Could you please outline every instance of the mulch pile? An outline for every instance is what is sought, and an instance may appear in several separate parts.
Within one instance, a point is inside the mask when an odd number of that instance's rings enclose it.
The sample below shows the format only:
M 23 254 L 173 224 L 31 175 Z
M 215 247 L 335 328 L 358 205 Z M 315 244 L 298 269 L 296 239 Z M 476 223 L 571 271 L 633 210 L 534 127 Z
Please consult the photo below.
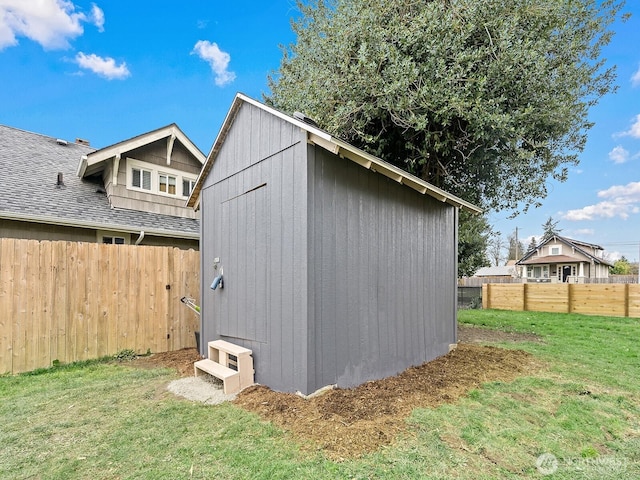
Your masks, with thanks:
M 483 383 L 494 381 L 509 382 L 520 376 L 534 374 L 543 366 L 529 354 L 520 350 L 503 349 L 479 344 L 498 341 L 540 341 L 539 337 L 472 327 L 461 327 L 459 331 L 459 346 L 448 354 L 425 364 L 407 369 L 399 375 L 365 383 L 355 388 L 330 390 L 321 395 L 306 399 L 294 394 L 275 392 L 265 386 L 255 385 L 240 392 L 233 403 L 255 413 L 291 434 L 302 449 L 321 450 L 329 457 L 335 460 L 356 457 L 390 444 L 407 431 L 407 419 L 414 408 L 434 407 L 455 401 Z M 193 363 L 200 358 L 196 348 L 139 358 L 135 363 L 143 367 L 160 366 L 175 368 L 182 375 L 193 375 Z

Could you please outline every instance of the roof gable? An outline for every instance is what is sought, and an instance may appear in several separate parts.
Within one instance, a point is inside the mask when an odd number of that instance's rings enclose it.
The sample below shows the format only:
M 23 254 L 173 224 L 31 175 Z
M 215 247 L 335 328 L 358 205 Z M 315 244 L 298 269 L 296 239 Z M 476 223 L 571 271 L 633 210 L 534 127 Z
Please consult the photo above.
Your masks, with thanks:
M 600 263 L 611 266 L 614 265 L 609 261 L 592 254 L 584 249 L 584 247 L 591 248 L 598 250 L 603 250 L 603 248 L 598 245 L 571 239 L 557 235 L 555 235 L 544 240 L 533 249 L 526 253 L 516 264 L 521 265 L 531 264 L 533 260 L 532 258 L 537 251 L 552 241 L 557 241 L 575 250 L 584 256 L 596 263 Z M 548 255 L 539 258 L 540 263 L 549 263 L 566 262 L 570 260 L 576 261 L 576 259 L 567 255 L 555 256 Z
M 206 157 L 180 129 L 175 123 L 137 136 L 132 138 L 92 152 L 82 157 L 78 166 L 77 175 L 80 177 L 85 177 L 100 172 L 105 168 L 105 162 L 115 158 L 118 162 L 122 156 L 129 152 L 162 140 L 166 140 L 166 151 L 167 165 L 170 165 L 173 148 L 176 140 L 182 144 L 187 150 L 201 165 L 205 163 Z
M 198 209 L 200 194 L 204 182 L 212 167 L 242 104 L 247 103 L 259 108 L 298 127 L 307 132 L 307 141 L 325 149 L 341 157 L 354 162 L 363 167 L 378 173 L 421 193 L 459 208 L 463 208 L 473 213 L 483 213 L 480 208 L 433 185 L 387 162 L 332 136 L 328 133 L 301 119 L 292 117 L 242 94 L 238 93 L 235 98 L 214 143 L 189 199 L 186 205 Z

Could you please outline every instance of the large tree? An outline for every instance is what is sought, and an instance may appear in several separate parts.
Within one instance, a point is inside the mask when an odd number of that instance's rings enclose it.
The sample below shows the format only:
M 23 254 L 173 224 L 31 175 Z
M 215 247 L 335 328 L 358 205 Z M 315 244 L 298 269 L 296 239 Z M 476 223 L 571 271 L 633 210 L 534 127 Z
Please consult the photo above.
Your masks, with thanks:
M 507 237 L 508 241 L 508 256 L 507 260 L 518 260 L 526 253 L 524 245 L 517 237 L 517 233 L 512 233 Z
M 589 128 L 588 109 L 614 88 L 614 68 L 605 68 L 600 49 L 610 41 L 610 24 L 619 16 L 624 0 L 397 0 L 297 0 L 302 16 L 292 23 L 298 41 L 285 49 L 280 69 L 268 79 L 271 92 L 264 100 L 285 112 L 303 111 L 328 131 L 463 198 L 485 208 L 514 210 L 535 205 L 545 196 L 548 177 L 563 181 L 567 175 L 567 167 L 577 164 Z
M 313 118 L 322 128 L 343 139 L 485 209 L 508 210 L 515 214 L 539 203 L 546 195 L 547 180 L 565 181 L 569 166 L 576 165 L 591 125 L 587 110 L 614 89 L 615 71 L 605 65 L 600 49 L 610 41 L 610 25 L 620 16 L 624 0 L 324 0 L 297 0 L 301 16 L 291 24 L 297 36 L 296 43 L 284 48 L 280 69 L 268 78 L 270 91 L 264 101 L 286 112 L 302 111 Z M 460 243 L 460 273 L 480 266 L 486 250 L 486 235 L 481 242 Z M 467 225 L 461 217 L 461 239 L 470 238 L 478 225 Z
M 541 241 L 543 242 L 548 239 L 552 238 L 555 236 L 559 236 L 562 229 L 559 229 L 558 226 L 559 221 L 554 221 L 552 217 L 549 217 L 546 222 L 542 225 L 543 231 L 543 235 Z

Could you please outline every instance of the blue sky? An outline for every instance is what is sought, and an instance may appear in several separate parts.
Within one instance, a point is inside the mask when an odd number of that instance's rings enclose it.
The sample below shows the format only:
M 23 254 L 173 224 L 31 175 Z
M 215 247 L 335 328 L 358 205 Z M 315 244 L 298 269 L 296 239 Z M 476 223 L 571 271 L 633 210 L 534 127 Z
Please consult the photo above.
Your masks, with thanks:
M 236 92 L 241 92 L 259 100 L 267 90 L 267 75 L 279 67 L 281 56 L 279 45 L 295 42 L 289 19 L 298 15 L 294 0 L 220 2 L 205 0 L 139 2 L 118 0 L 0 0 L 0 123 L 70 141 L 79 138 L 87 139 L 98 149 L 175 122 L 207 155 Z M 640 256 L 640 5 L 634 0 L 629 0 L 627 10 L 633 14 L 629 21 L 615 25 L 616 34 L 604 53 L 609 65 L 617 65 L 619 90 L 603 99 L 589 114 L 595 125 L 590 131 L 587 147 L 580 157 L 580 165 L 571 169 L 567 183 L 548 182 L 549 194 L 541 206 L 509 221 L 506 213 L 489 213 L 489 221 L 504 237 L 518 229 L 518 236 L 527 246 L 532 235 L 539 239 L 544 222 L 552 216 L 565 236 L 602 245 L 613 260 L 622 255 L 635 262 Z

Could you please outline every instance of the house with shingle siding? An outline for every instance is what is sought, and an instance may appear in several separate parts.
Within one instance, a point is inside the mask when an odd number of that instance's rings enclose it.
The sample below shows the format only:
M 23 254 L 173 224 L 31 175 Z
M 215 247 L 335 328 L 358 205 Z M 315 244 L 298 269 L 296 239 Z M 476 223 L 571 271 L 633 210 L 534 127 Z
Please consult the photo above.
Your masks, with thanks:
M 0 237 L 150 245 L 199 249 L 199 222 L 196 212 L 184 206 L 206 157 L 174 123 L 167 126 L 100 149 L 93 148 L 85 140 L 68 141 L 0 125 Z

